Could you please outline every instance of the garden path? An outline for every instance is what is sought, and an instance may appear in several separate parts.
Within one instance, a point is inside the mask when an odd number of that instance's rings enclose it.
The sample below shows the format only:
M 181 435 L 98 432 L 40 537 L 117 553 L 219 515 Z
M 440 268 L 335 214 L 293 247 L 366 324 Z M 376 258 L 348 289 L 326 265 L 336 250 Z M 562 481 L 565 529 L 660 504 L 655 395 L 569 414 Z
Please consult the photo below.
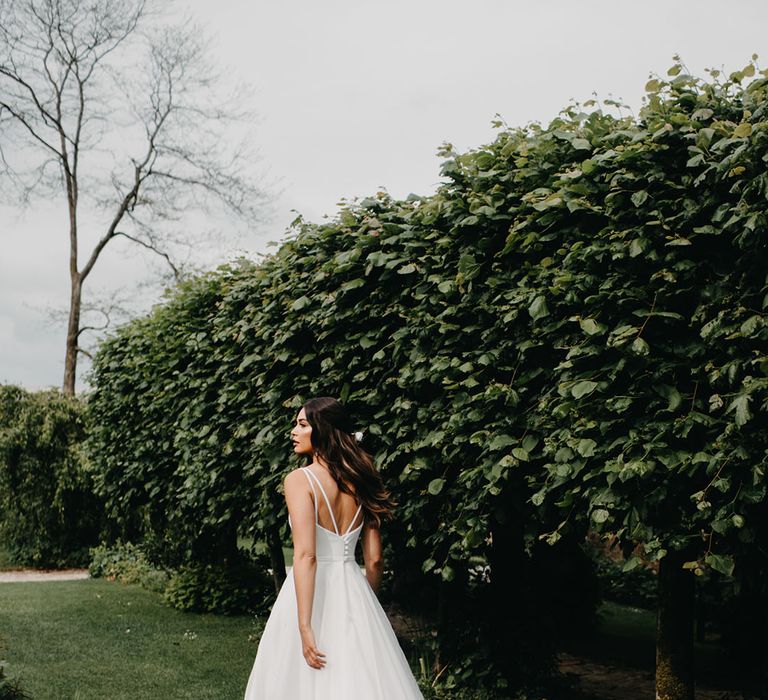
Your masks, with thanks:
M 0 583 L 15 582 L 32 582 L 73 580 L 86 579 L 90 577 L 87 569 L 42 570 L 36 569 L 19 569 L 17 570 L 8 570 L 0 571 Z
M 611 664 L 602 663 L 562 652 L 559 656 L 559 667 L 561 672 L 578 679 L 579 690 L 592 700 L 647 700 L 654 697 L 654 675 L 652 671 L 628 668 Z M 696 692 L 696 700 L 734 700 L 741 696 L 734 692 L 703 687 L 697 683 Z

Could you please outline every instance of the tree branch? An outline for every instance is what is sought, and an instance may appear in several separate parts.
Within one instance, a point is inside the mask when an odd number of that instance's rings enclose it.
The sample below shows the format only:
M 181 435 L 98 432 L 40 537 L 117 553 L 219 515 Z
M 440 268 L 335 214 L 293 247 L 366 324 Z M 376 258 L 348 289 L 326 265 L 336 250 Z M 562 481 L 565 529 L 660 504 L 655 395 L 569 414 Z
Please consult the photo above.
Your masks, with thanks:
M 30 124 L 27 118 L 19 112 L 11 105 L 4 101 L 0 100 L 0 107 L 4 109 L 19 123 L 28 131 L 30 135 L 44 147 L 55 153 L 60 159 L 61 155 L 59 150 L 46 141 L 42 136 L 40 136 Z
M 116 231 L 114 236 L 122 236 L 138 244 L 164 258 L 171 269 L 177 282 L 179 281 L 181 276 L 179 270 L 173 262 L 169 255 L 165 252 L 156 247 L 156 245 L 133 236 L 123 231 Z

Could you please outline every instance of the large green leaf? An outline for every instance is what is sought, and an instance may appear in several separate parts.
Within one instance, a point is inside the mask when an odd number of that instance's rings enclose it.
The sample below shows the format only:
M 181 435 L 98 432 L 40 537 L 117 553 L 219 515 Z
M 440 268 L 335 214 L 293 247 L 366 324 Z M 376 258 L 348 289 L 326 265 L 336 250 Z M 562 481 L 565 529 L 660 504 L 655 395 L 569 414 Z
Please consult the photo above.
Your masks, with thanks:
M 571 389 L 571 393 L 573 397 L 578 399 L 591 393 L 598 387 L 598 383 L 590 380 L 583 380 L 574 384 Z
M 704 562 L 717 571 L 728 576 L 732 575 L 734 568 L 734 564 L 733 559 L 729 556 L 725 555 L 707 554 Z
M 547 307 L 546 300 L 543 296 L 537 296 L 531 303 L 527 310 L 533 320 L 538 320 L 545 317 L 550 313 Z

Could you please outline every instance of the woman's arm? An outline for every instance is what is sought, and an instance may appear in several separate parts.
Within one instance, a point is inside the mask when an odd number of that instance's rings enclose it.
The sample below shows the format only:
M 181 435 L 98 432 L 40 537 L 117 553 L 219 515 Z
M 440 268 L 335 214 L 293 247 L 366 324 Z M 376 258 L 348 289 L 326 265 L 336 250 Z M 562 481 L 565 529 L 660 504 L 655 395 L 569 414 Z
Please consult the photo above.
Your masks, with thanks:
M 369 584 L 375 593 L 379 593 L 384 564 L 383 560 L 381 534 L 379 529 L 371 526 L 366 523 L 362 532 L 362 549 L 366 575 Z
M 290 516 L 294 549 L 293 572 L 297 602 L 298 624 L 301 636 L 304 656 L 308 664 L 313 668 L 320 669 L 325 665 L 325 655 L 317 649 L 311 622 L 313 600 L 315 587 L 315 575 L 317 566 L 316 555 L 314 506 L 306 477 L 298 469 L 287 475 L 284 481 L 285 497 Z

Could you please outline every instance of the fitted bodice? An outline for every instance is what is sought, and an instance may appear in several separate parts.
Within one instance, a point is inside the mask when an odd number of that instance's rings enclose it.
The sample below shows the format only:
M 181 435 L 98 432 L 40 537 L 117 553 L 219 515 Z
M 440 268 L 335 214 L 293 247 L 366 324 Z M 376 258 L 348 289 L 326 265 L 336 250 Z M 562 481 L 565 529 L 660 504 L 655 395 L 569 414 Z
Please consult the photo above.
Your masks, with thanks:
M 319 487 L 327 507 L 334 526 L 338 530 L 330 503 L 322 484 L 309 468 L 301 467 L 308 479 L 314 495 L 315 524 L 316 536 L 316 559 L 318 563 L 344 561 L 355 562 L 355 548 L 364 523 L 360 522 L 358 526 L 352 529 L 352 525 L 357 521 L 362 508 L 360 504 L 355 515 L 345 533 L 338 533 L 325 528 L 318 523 L 317 492 L 315 488 L 315 483 Z M 289 513 L 288 520 L 289 526 L 292 527 Z

